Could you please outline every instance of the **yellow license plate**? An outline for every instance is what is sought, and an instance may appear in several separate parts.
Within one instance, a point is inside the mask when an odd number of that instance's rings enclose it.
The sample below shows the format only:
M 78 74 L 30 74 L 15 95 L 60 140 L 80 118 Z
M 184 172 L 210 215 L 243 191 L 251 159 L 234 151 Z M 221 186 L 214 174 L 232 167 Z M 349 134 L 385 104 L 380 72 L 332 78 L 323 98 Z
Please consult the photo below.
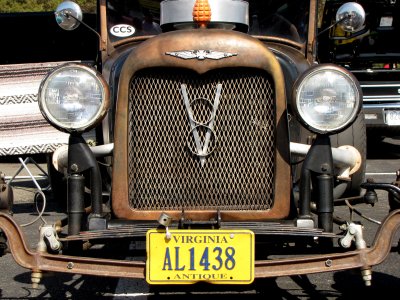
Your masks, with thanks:
M 170 239 L 167 238 L 165 230 L 149 230 L 147 233 L 146 244 L 147 255 L 146 272 L 146 279 L 149 284 L 190 284 L 202 281 L 218 284 L 250 284 L 254 279 L 254 233 L 248 230 L 170 230 L 171 235 Z

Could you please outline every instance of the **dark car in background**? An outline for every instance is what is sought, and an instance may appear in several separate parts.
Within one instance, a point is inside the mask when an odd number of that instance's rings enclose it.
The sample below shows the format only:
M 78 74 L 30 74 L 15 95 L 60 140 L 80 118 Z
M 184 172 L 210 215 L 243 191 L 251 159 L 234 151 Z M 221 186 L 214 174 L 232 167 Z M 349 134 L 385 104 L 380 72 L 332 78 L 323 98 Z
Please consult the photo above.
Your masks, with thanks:
M 397 41 L 400 34 L 400 2 L 395 0 L 362 0 L 356 2 L 365 9 L 365 21 L 362 27 L 356 30 L 348 32 L 343 31 L 339 26 L 335 26 L 321 33 L 318 39 L 318 57 L 320 62 L 331 62 L 342 66 L 351 71 L 360 82 L 363 94 L 363 109 L 369 138 L 374 139 L 383 137 L 400 135 L 400 45 Z M 320 1 L 320 11 L 319 20 L 320 32 L 336 22 L 336 16 L 338 8 L 347 1 L 328 1 Z

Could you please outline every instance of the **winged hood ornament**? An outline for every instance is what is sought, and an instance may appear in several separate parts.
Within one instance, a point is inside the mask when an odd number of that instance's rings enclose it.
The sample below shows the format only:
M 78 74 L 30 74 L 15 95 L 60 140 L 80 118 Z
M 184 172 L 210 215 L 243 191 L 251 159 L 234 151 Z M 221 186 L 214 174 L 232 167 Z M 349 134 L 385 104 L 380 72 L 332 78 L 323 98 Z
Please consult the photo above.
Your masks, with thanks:
M 195 59 L 202 60 L 209 59 L 218 60 L 224 58 L 226 58 L 239 55 L 236 53 L 232 53 L 224 52 L 209 50 L 180 50 L 182 51 L 166 52 L 166 55 L 170 55 L 176 57 L 184 59 Z

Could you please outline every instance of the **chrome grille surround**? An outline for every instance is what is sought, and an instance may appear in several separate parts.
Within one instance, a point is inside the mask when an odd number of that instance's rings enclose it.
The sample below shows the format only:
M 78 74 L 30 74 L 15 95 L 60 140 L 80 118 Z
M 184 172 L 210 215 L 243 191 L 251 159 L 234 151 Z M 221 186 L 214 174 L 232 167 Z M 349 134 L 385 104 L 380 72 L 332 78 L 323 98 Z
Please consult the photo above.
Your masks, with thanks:
M 275 99 L 272 79 L 265 71 L 242 68 L 217 69 L 201 75 L 189 70 L 165 68 L 139 70 L 132 78 L 129 89 L 128 160 L 129 200 L 131 209 L 142 211 L 152 210 L 266 210 L 271 208 L 274 202 L 275 144 Z M 222 91 L 219 105 L 214 122 L 213 132 L 215 133 L 214 150 L 207 158 L 203 167 L 199 158 L 189 150 L 192 131 L 180 86 L 185 83 L 194 114 L 199 121 L 209 120 L 210 108 L 206 100 L 212 103 L 218 83 L 222 83 Z M 204 140 L 201 131 L 200 138 Z

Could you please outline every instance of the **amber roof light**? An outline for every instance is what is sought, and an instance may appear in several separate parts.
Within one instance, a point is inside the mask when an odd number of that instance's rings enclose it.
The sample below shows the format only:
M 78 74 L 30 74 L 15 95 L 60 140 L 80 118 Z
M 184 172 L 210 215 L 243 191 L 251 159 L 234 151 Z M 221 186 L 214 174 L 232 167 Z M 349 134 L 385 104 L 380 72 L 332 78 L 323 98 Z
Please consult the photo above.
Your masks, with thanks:
M 208 0 L 196 0 L 193 9 L 193 20 L 198 24 L 200 28 L 206 28 L 208 23 L 211 21 L 211 9 Z

